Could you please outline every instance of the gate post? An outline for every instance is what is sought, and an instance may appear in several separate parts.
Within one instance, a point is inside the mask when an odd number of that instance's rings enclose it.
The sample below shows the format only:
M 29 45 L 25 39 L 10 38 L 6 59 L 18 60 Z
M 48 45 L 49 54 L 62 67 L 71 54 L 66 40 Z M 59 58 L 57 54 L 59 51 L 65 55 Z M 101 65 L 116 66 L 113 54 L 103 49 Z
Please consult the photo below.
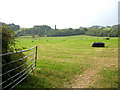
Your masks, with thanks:
M 36 68 L 37 56 L 37 45 L 36 47 L 36 51 L 35 62 L 35 66 Z

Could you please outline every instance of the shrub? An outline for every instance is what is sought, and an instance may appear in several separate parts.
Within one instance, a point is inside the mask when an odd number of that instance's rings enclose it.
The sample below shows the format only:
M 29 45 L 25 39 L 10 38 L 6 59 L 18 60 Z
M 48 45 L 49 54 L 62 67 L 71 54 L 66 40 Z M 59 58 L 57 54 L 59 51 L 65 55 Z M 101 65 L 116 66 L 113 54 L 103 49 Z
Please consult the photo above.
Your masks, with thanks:
M 14 33 L 15 34 L 13 30 L 7 25 L 6 24 L 2 24 L 2 28 L 1 28 L 0 32 L 2 32 L 2 52 L 3 54 L 17 51 L 18 50 L 23 50 L 19 48 L 16 48 L 16 41 L 14 37 Z M 26 59 L 20 60 L 19 59 L 23 58 L 25 55 L 22 53 L 16 53 L 14 54 L 13 54 L 2 56 L 2 63 L 4 66 L 2 68 L 2 72 L 3 74 L 6 73 L 6 71 L 12 70 L 12 69 L 17 67 L 25 63 L 26 61 Z M 10 72 L 7 72 L 8 73 L 2 76 L 2 81 L 6 81 L 7 79 L 7 82 L 6 82 L 2 85 L 3 87 L 7 85 L 7 84 L 12 82 L 21 75 L 24 73 L 21 73 L 18 75 L 16 75 L 18 72 L 22 71 L 26 66 L 25 64 L 24 66 L 16 69 Z M 17 61 L 11 64 L 5 64 L 10 62 L 13 61 Z M 10 77 L 14 76 L 15 74 L 16 76 L 13 78 L 9 80 Z M 8 87 L 9 88 L 12 86 Z M 13 85 L 12 83 L 11 85 Z

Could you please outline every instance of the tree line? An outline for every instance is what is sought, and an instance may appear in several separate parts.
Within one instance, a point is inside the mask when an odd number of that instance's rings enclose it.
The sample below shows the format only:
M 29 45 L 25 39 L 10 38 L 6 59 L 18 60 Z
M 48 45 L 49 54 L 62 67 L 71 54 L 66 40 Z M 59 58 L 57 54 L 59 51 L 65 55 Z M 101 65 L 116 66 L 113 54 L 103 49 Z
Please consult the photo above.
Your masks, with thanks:
M 15 32 L 16 33 L 15 35 L 16 37 L 19 36 L 33 35 L 37 35 L 42 37 L 46 36 L 51 37 L 55 36 L 53 37 L 58 36 L 65 36 L 80 35 L 86 35 L 95 36 L 110 37 L 118 37 L 119 32 L 120 28 L 120 25 L 107 26 L 105 27 L 106 26 L 101 26 L 95 25 L 91 27 L 80 27 L 77 29 L 70 28 L 64 29 L 54 29 L 47 25 L 37 25 L 32 27 L 34 28 L 20 28 L 20 26 L 18 25 L 16 25 L 12 23 L 13 24 L 8 24 L 8 26 L 12 28 Z
M 120 25 L 106 26 L 106 27 L 101 26 L 97 26 L 87 27 L 88 28 L 84 27 L 81 27 L 77 29 L 67 28 L 69 29 L 52 29 L 50 26 L 46 25 L 38 25 L 40 26 L 35 26 L 32 28 L 27 28 L 19 30 L 20 31 L 16 34 L 19 36 L 22 35 L 20 36 L 28 35 L 32 35 L 32 34 L 41 36 L 42 37 L 46 36 L 50 37 L 57 36 L 65 36 L 80 35 L 86 35 L 95 36 L 110 37 L 118 37 L 119 26 L 120 26 Z

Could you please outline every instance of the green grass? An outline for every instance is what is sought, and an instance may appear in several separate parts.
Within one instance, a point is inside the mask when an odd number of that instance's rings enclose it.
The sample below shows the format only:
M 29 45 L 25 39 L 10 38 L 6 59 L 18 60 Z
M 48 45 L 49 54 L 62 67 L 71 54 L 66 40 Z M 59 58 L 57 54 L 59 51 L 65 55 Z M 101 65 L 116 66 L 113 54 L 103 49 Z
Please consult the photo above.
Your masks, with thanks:
M 113 51 L 118 48 L 118 39 L 116 38 L 112 38 L 109 40 L 105 40 L 104 38 L 106 37 L 99 37 L 80 35 L 76 35 L 78 36 L 59 37 L 40 37 L 36 36 L 33 40 L 30 36 L 20 37 L 16 39 L 20 42 L 17 43 L 17 47 L 25 47 L 28 49 L 36 45 L 38 45 L 38 54 L 37 67 L 34 72 L 36 73 L 34 75 L 32 74 L 22 83 L 18 86 L 16 87 L 25 88 L 56 88 L 62 88 L 67 87 L 68 89 L 73 82 L 72 81 L 76 75 L 79 75 L 83 73 L 88 69 L 94 67 L 93 63 L 98 59 L 98 60 L 102 58 L 106 59 L 117 58 L 117 52 Z M 105 42 L 106 47 L 101 48 L 97 48 L 91 47 L 91 46 L 93 42 Z M 101 74 L 100 72 L 99 75 L 102 77 L 104 77 L 104 73 L 106 76 L 106 72 L 111 76 L 112 71 L 108 72 L 103 70 Z M 104 83 L 109 85 L 109 78 L 107 82 Z M 117 73 L 114 73 L 114 76 L 117 76 Z M 108 87 L 114 87 L 114 85 L 112 86 L 108 85 Z M 99 84 L 104 81 L 101 81 L 97 84 Z M 116 82 L 112 82 L 114 79 L 111 81 L 113 84 Z M 102 85 L 101 87 L 107 87 L 103 85 Z M 111 60 L 111 63 L 115 63 L 114 61 L 112 62 Z
M 118 75 L 117 77 L 118 73 L 118 71 L 119 70 L 115 69 L 111 68 L 113 69 L 105 68 L 98 73 L 98 74 L 102 75 L 101 76 L 100 80 L 98 81 L 99 85 L 105 88 L 111 88 L 109 87 L 116 88 L 118 85 Z

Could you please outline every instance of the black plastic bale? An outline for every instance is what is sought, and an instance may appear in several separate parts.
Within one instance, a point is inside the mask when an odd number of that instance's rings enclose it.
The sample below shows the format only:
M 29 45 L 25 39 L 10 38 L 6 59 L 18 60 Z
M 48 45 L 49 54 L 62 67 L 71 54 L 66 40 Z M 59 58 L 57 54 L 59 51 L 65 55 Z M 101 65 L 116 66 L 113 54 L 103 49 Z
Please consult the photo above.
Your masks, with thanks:
M 104 39 L 109 40 L 111 38 L 106 38 Z
M 94 42 L 92 45 L 92 47 L 105 47 L 105 43 L 101 42 Z

